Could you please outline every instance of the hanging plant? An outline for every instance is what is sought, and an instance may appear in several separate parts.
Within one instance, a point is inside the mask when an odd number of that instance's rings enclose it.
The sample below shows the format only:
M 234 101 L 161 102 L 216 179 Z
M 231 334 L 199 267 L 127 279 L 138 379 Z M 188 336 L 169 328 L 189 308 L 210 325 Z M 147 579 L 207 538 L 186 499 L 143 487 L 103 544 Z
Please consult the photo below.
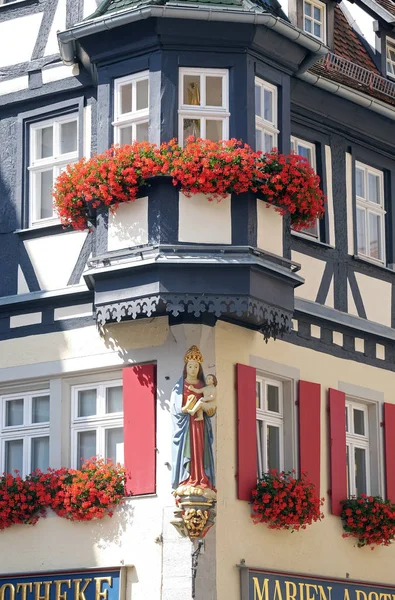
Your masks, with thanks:
M 147 184 L 150 178 L 160 176 L 171 176 L 175 185 L 188 197 L 194 194 L 203 193 L 207 195 L 208 200 L 221 200 L 231 193 L 239 194 L 250 191 L 262 197 L 282 214 L 288 212 L 291 216 L 293 228 L 297 230 L 315 223 L 324 213 L 324 197 L 319 185 L 319 179 L 305 158 L 293 154 L 285 156 L 275 151 L 265 154 L 253 151 L 248 145 L 234 139 L 227 141 L 215 142 L 190 137 L 183 148 L 174 139 L 159 146 L 146 142 L 139 142 L 112 148 L 103 153 L 70 165 L 59 175 L 54 188 L 54 203 L 62 224 L 80 230 L 87 227 L 88 216 L 93 208 L 108 207 L 114 211 L 120 203 L 135 200 L 141 187 Z
M 376 545 L 381 545 L 388 546 L 395 538 L 395 506 L 388 500 L 384 500 L 378 496 L 374 497 L 361 494 L 361 496 L 356 498 L 352 498 L 341 501 L 343 526 L 345 533 L 343 533 L 343 538 L 352 537 L 357 539 L 357 547 L 371 546 L 372 551 Z
M 266 523 L 270 529 L 284 529 L 294 531 L 305 529 L 309 525 L 324 518 L 321 508 L 324 503 L 324 498 L 320 499 L 316 492 L 315 487 L 304 474 L 299 478 L 294 478 L 294 471 L 279 473 L 275 470 L 271 470 L 260 478 L 256 487 L 252 492 L 252 518 L 255 523 Z

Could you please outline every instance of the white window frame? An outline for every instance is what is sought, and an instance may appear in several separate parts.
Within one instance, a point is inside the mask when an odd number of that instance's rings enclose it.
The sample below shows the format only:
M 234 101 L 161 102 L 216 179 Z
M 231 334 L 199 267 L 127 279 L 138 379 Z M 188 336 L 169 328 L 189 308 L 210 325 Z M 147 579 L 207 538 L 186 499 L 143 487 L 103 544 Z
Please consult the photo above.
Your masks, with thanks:
M 44 437 L 49 437 L 49 458 L 51 450 L 50 421 L 37 423 L 32 422 L 32 404 L 33 397 L 45 396 L 49 396 L 50 400 L 49 404 L 51 412 L 51 401 L 49 389 L 39 389 L 39 390 L 20 393 L 9 394 L 0 396 L 1 408 L 1 442 L 0 451 L 1 455 L 0 464 L 1 472 L 5 472 L 6 468 L 5 461 L 5 449 L 7 441 L 23 441 L 23 467 L 21 476 L 24 477 L 31 473 L 31 465 L 32 453 L 31 448 L 33 439 Z M 24 408 L 22 425 L 6 426 L 6 406 L 8 401 L 23 399 L 23 404 Z
M 53 182 L 64 168 L 69 164 L 78 160 L 79 156 L 79 132 L 80 128 L 78 112 L 73 112 L 34 123 L 30 125 L 29 135 L 30 139 L 29 150 L 30 159 L 28 168 L 29 174 L 29 227 L 41 227 L 49 225 L 56 224 L 60 222 L 54 209 L 52 217 L 46 218 L 38 218 L 38 212 L 41 208 L 41 204 L 38 204 L 38 197 L 36 179 L 36 175 L 41 172 L 47 171 L 51 168 L 53 169 Z M 60 125 L 75 121 L 77 124 L 77 146 L 76 151 L 60 154 Z M 39 130 L 48 126 L 53 126 L 53 156 L 45 158 L 36 158 L 37 136 Z
M 377 264 L 385 264 L 386 260 L 385 245 L 385 218 L 386 212 L 384 206 L 384 172 L 363 163 L 356 161 L 355 164 L 355 178 L 357 168 L 364 171 L 364 180 L 365 194 L 367 194 L 368 186 L 368 174 L 371 173 L 374 175 L 379 177 L 380 185 L 380 203 L 378 204 L 370 201 L 357 195 L 357 191 L 355 188 L 356 209 L 362 209 L 365 213 L 366 250 L 369 250 L 370 245 L 369 212 L 380 217 L 381 228 L 381 245 L 380 249 L 381 253 L 381 259 L 359 252 L 357 242 L 357 249 L 358 255 Z M 356 221 L 356 229 L 357 241 L 358 239 L 358 221 Z
M 270 378 L 265 376 L 257 376 L 256 383 L 260 386 L 261 394 L 260 401 L 263 399 L 266 405 L 267 399 L 267 386 L 270 385 L 278 388 L 279 408 L 279 413 L 270 411 L 265 407 L 263 409 L 257 406 L 256 411 L 257 450 L 258 462 L 258 478 L 269 470 L 267 451 L 267 425 L 276 426 L 279 430 L 279 471 L 284 471 L 284 397 L 283 382 L 279 380 Z M 261 440 L 259 422 L 261 422 L 263 435 Z
M 386 69 L 387 75 L 393 78 L 395 78 L 395 58 L 394 60 L 392 59 L 390 54 L 390 50 L 395 54 L 395 39 L 390 38 L 386 38 Z
M 348 469 L 347 478 L 348 496 L 356 496 L 355 478 L 351 478 L 351 474 L 355 472 L 355 463 L 354 450 L 357 448 L 365 450 L 366 463 L 365 461 L 366 473 L 365 472 L 366 481 L 366 494 L 370 496 L 371 490 L 371 480 L 370 457 L 371 449 L 369 431 L 369 422 L 368 405 L 356 400 L 346 400 L 346 446 L 348 454 Z M 365 435 L 361 435 L 354 432 L 354 425 L 353 408 L 363 412 L 364 416 L 364 425 Z
M 255 77 L 255 86 L 259 86 L 261 89 L 261 115 L 258 115 L 255 106 L 255 129 L 262 132 L 262 139 L 264 139 L 264 133 L 267 133 L 273 136 L 273 142 L 274 140 L 273 148 L 278 148 L 278 136 L 279 132 L 278 125 L 278 87 L 258 77 Z M 272 121 L 264 119 L 264 90 L 271 91 L 273 100 L 272 111 L 273 118 Z M 260 150 L 263 151 L 263 148 L 258 148 L 256 145 L 256 150 Z
M 183 132 L 183 123 L 185 119 L 200 119 L 200 137 L 205 139 L 206 135 L 206 124 L 208 120 L 222 120 L 222 139 L 225 140 L 229 139 L 229 119 L 230 115 L 229 108 L 229 69 L 179 68 L 179 69 L 179 84 L 178 137 L 180 146 L 184 145 Z M 196 106 L 184 104 L 184 75 L 200 75 L 201 87 L 200 93 L 201 104 Z M 218 77 L 222 77 L 222 95 L 223 103 L 222 107 L 216 106 L 210 106 L 206 104 L 206 78 L 211 76 Z
M 303 30 L 309 35 L 326 43 L 326 5 L 318 0 L 303 0 Z M 317 23 L 321 25 L 322 36 L 318 36 L 314 34 L 314 24 Z M 318 8 L 321 12 L 322 20 L 318 20 L 314 18 L 314 8 Z M 305 4 L 310 4 L 312 8 L 312 15 L 310 18 L 305 12 Z M 312 26 L 312 31 L 308 32 L 305 27 L 305 18 L 311 22 Z
M 124 415 L 123 411 L 114 413 L 105 413 L 106 389 L 113 387 L 123 387 L 122 379 L 115 379 L 100 382 L 72 385 L 71 390 L 71 464 L 73 468 L 79 468 L 80 464 L 80 457 L 78 457 L 78 434 L 82 432 L 91 431 L 96 431 L 96 455 L 105 458 L 105 433 L 107 429 L 124 428 Z M 78 417 L 78 391 L 97 389 L 97 411 L 96 415 L 85 417 Z
M 299 154 L 298 147 L 302 147 L 310 150 L 312 159 L 310 164 L 316 174 L 317 170 L 316 145 L 301 138 L 295 136 L 291 136 L 291 149 L 295 154 Z M 304 238 L 312 240 L 320 241 L 320 228 L 319 219 L 316 219 L 316 228 L 315 233 L 312 228 L 305 228 L 300 231 L 296 231 L 292 230 L 292 233 Z
M 122 128 L 128 127 L 132 127 L 132 136 L 135 141 L 136 137 L 136 129 L 139 124 L 149 123 L 149 104 L 150 92 L 149 71 L 147 70 L 116 79 L 114 82 L 114 119 L 112 123 L 114 130 L 114 144 L 120 144 L 120 133 Z M 136 91 L 137 83 L 144 80 L 148 80 L 148 107 L 140 110 L 133 110 L 127 113 L 121 113 L 121 90 L 123 86 L 132 84 L 132 106 L 136 106 L 136 99 L 137 93 Z

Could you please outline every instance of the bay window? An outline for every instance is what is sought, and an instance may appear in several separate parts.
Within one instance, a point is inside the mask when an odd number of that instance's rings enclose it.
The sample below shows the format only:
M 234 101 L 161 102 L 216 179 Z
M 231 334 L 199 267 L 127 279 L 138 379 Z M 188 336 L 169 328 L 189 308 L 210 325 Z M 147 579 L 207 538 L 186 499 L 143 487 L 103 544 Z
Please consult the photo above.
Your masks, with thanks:
M 357 247 L 358 255 L 372 259 L 381 263 L 385 263 L 385 216 L 386 212 L 384 208 L 384 183 L 383 172 L 360 162 L 356 162 L 355 167 L 356 220 L 357 238 Z
M 119 144 L 130 144 L 134 141 L 148 141 L 149 113 L 149 75 L 148 71 L 138 73 L 115 80 L 114 89 L 114 119 L 113 123 L 114 131 L 114 143 Z
M 228 70 L 218 69 L 180 68 L 179 73 L 179 141 L 182 146 L 189 136 L 217 141 L 229 139 L 229 107 Z

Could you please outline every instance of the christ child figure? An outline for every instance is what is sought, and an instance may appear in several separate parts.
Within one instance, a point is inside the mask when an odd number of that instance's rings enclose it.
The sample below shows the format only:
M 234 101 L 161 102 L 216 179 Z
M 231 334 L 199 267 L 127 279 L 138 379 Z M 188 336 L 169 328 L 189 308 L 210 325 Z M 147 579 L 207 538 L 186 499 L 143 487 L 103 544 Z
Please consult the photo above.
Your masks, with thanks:
M 209 416 L 213 416 L 217 408 L 216 399 L 217 393 L 216 388 L 217 384 L 217 380 L 216 376 L 212 374 L 208 374 L 206 378 L 206 386 L 202 388 L 197 389 L 192 386 L 189 386 L 189 391 L 197 393 L 203 393 L 203 397 L 199 401 L 195 403 L 193 407 L 186 410 L 190 415 L 195 416 L 195 420 L 199 421 L 203 420 L 203 412 L 207 413 Z

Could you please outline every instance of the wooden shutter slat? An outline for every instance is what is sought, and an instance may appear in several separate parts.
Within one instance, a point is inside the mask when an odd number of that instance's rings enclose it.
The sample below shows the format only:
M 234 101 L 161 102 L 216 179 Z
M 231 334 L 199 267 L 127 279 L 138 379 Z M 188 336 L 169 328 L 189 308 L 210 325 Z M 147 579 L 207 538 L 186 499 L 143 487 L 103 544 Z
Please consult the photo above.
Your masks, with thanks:
M 320 495 L 320 440 L 321 406 L 321 388 L 320 384 L 300 380 L 298 385 L 299 417 L 299 447 L 300 473 L 306 472 L 308 478 L 315 486 L 318 495 Z
M 391 500 L 391 502 L 395 503 L 395 404 L 384 403 L 384 431 L 385 453 L 385 471 L 386 493 L 386 498 Z
M 135 495 L 155 493 L 156 487 L 156 429 L 155 416 L 156 394 L 156 364 L 144 364 L 123 368 L 123 396 L 124 418 L 124 457 L 126 473 L 126 492 Z
M 329 414 L 330 436 L 330 455 L 331 463 L 330 467 L 331 487 L 331 502 L 332 514 L 340 516 L 342 511 L 341 500 L 346 499 L 347 495 L 346 452 L 346 433 L 345 410 L 345 393 L 334 389 L 329 389 Z
M 237 413 L 237 497 L 241 500 L 251 500 L 251 493 L 257 482 L 257 460 L 256 417 L 256 369 L 247 365 L 236 364 Z

